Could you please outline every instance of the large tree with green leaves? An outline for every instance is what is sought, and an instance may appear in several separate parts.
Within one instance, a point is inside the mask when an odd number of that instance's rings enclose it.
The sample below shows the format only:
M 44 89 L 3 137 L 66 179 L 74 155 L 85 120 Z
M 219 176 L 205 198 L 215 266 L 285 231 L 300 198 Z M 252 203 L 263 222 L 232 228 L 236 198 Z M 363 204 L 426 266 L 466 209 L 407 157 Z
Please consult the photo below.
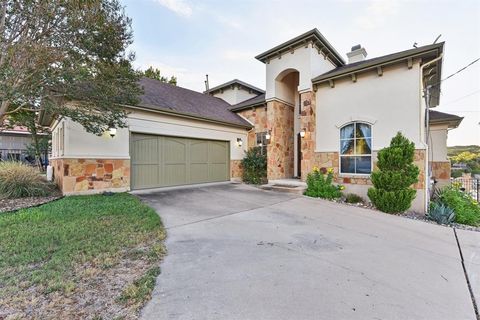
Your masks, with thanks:
M 144 71 L 143 70 L 143 75 L 146 77 L 157 80 L 163 82 L 171 84 L 176 86 L 177 84 L 177 79 L 174 75 L 169 78 L 161 75 L 161 74 L 160 70 L 151 66 L 149 68 Z
M 4 125 L 7 118 L 16 113 L 26 111 L 38 112 L 43 111 L 68 117 L 84 126 L 87 131 L 100 135 L 109 126 L 121 127 L 125 126 L 125 113 L 119 106 L 127 104 L 136 104 L 141 90 L 138 85 L 139 73 L 134 71 L 131 64 L 134 54 L 125 52 L 132 39 L 131 21 L 125 14 L 124 9 L 117 0 L 0 0 L 0 126 Z M 74 102 L 75 107 L 65 103 L 68 101 Z

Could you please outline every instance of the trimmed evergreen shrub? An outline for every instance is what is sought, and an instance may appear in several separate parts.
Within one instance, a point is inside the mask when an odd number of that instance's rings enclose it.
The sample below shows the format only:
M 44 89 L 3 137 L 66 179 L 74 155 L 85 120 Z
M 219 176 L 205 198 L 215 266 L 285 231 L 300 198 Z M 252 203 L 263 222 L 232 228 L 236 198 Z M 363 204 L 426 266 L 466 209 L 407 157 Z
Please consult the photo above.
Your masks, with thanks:
M 368 196 L 375 207 L 384 212 L 391 213 L 398 213 L 403 212 L 409 209 L 417 191 L 409 186 L 418 182 L 419 168 L 413 163 L 415 148 L 414 143 L 410 141 L 399 132 L 392 140 L 389 147 L 384 148 L 378 152 L 377 170 L 371 173 L 371 179 L 374 186 L 368 190 Z
M 254 147 L 246 151 L 244 159 L 242 159 L 243 177 L 242 177 L 244 182 L 250 184 L 261 184 L 267 182 L 267 156 L 261 154 L 261 147 Z
M 307 188 L 304 194 L 311 197 L 317 197 L 325 199 L 333 199 L 342 197 L 341 191 L 345 187 L 338 185 L 339 186 L 333 185 L 333 169 L 325 170 L 324 174 L 318 167 L 314 167 L 312 172 L 307 175 L 306 184 L 307 182 Z

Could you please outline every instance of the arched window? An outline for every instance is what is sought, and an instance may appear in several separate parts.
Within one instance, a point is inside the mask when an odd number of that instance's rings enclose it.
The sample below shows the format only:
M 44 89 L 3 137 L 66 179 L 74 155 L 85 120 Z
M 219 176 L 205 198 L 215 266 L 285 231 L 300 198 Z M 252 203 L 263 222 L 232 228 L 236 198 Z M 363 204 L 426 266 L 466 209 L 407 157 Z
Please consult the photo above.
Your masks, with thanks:
M 371 127 L 368 123 L 354 122 L 343 126 L 340 130 L 340 173 L 357 174 L 370 174 L 372 169 L 372 144 Z

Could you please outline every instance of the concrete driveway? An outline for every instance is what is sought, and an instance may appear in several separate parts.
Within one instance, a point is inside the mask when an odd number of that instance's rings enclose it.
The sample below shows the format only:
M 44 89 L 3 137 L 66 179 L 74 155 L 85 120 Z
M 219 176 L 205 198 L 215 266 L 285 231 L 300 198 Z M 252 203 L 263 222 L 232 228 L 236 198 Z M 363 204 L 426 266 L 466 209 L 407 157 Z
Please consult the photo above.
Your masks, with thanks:
M 157 210 L 168 229 L 167 247 L 169 252 L 161 266 L 162 271 L 152 298 L 142 313 L 142 319 L 427 319 L 475 319 L 476 317 L 453 229 L 362 209 L 304 197 L 261 190 L 238 183 L 206 187 L 146 193 L 139 196 Z M 465 242 L 463 253 L 473 291 L 480 298 L 480 232 L 457 231 L 460 243 Z

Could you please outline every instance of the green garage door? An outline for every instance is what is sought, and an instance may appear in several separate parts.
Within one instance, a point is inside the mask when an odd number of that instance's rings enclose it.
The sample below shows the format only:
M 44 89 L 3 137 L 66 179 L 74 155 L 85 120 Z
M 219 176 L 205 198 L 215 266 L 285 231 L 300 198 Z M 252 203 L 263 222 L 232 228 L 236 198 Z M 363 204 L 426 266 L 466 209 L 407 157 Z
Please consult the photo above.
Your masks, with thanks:
M 132 189 L 137 189 L 183 185 L 201 183 L 226 181 L 230 180 L 229 167 L 229 142 L 221 141 L 206 140 L 138 134 L 133 133 L 131 141 Z

